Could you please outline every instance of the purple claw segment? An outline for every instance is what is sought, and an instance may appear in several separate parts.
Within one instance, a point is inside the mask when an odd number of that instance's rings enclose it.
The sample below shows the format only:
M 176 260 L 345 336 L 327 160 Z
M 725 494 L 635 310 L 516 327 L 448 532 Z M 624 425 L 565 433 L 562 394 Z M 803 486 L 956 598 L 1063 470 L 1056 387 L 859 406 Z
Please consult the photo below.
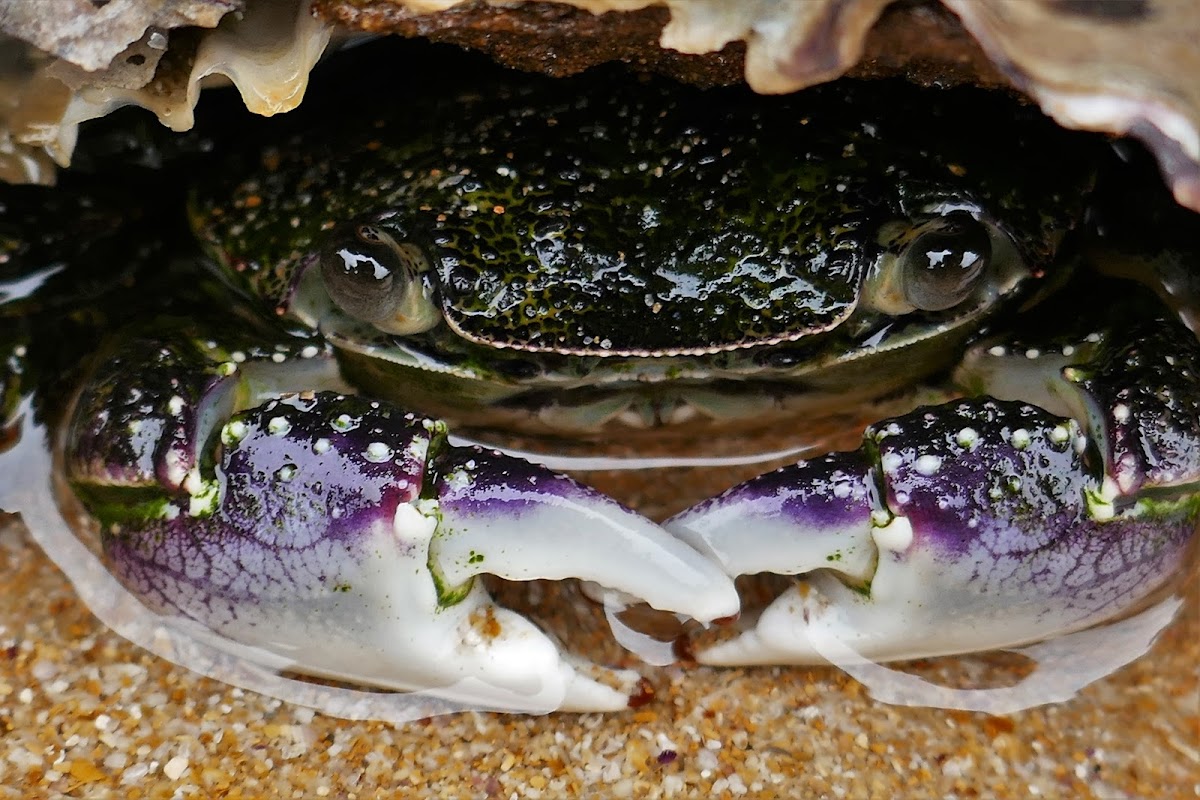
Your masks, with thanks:
M 130 505 L 127 496 L 90 495 L 112 571 L 152 610 L 258 651 L 263 662 L 320 676 L 403 690 L 422 690 L 483 707 L 531 711 L 620 709 L 641 689 L 635 674 L 574 661 L 528 620 L 495 604 L 475 575 L 484 570 L 515 579 L 583 577 L 634 595 L 661 608 L 710 618 L 736 614 L 739 599 L 729 578 L 716 567 L 648 521 L 576 482 L 522 461 L 483 451 L 447 447 L 444 425 L 376 402 L 332 393 L 309 393 L 276 400 L 232 416 L 214 436 L 220 443 L 216 464 L 185 483 L 182 491 Z
M 1069 289 L 1078 308 L 1120 308 L 1099 330 L 1089 315 L 1063 315 L 1050 305 L 1023 317 L 1020 329 L 984 341 L 971 348 L 956 371 L 956 379 L 964 386 L 984 388 L 992 398 L 1031 403 L 1078 420 L 1096 445 L 1114 494 L 1131 498 L 1143 489 L 1192 491 L 1200 481 L 1200 340 L 1146 288 L 1126 281 L 1113 281 L 1093 276 Z
M 179 490 L 196 465 L 203 439 L 200 431 L 216 417 L 226 417 L 233 409 L 238 381 L 219 364 L 209 363 L 198 369 L 189 344 L 175 346 L 136 340 L 102 363 L 80 396 L 69 437 L 72 443 L 70 471 L 97 484 L 158 487 Z M 138 382 L 129 381 L 131 373 L 143 376 Z
M 1080 395 L 1090 421 L 1089 428 L 1098 435 L 1109 473 L 1122 496 L 1131 496 L 1144 487 L 1178 487 L 1200 483 L 1200 361 L 1200 341 L 1177 321 L 1160 318 L 1147 320 L 1117 334 L 1100 334 L 1102 355 L 1094 359 L 1091 367 L 1065 369 L 1064 376 Z
M 1031 405 L 974 399 L 925 409 L 871 427 L 863 452 L 871 454 L 872 471 L 883 492 L 872 516 L 870 536 L 878 560 L 866 591 L 828 569 L 812 575 L 808 586 L 790 589 L 762 614 L 755 629 L 697 655 L 703 663 L 807 663 L 824 660 L 821 642 L 833 637 L 868 659 L 883 660 L 911 658 L 1012 646 L 1086 627 L 1135 608 L 1178 572 L 1200 520 L 1200 506 L 1191 497 L 1176 501 L 1136 501 L 1127 509 L 1116 509 L 1086 458 L 1085 439 L 1076 424 Z M 805 520 L 790 533 L 771 531 L 769 540 L 755 546 L 765 552 L 775 547 L 786 564 L 791 549 L 810 535 L 805 513 L 792 510 L 786 516 Z M 720 505 L 746 503 L 755 492 L 738 487 L 714 508 L 712 502 L 679 516 L 694 531 L 706 526 L 705 517 L 725 514 Z M 778 486 L 810 480 L 810 463 L 776 472 L 770 482 Z M 855 519 L 841 533 L 847 542 L 863 542 L 862 519 Z M 827 498 L 818 498 L 813 516 L 822 517 Z
M 738 614 L 739 600 L 732 583 L 719 567 L 653 523 L 602 494 L 558 473 L 516 458 L 477 448 L 450 448 L 434 460 L 440 476 L 436 493 L 442 523 L 430 551 L 447 583 L 460 584 L 482 571 L 513 580 L 581 578 L 624 593 L 659 609 L 682 613 L 704 622 Z
M 893 657 L 976 650 L 1023 643 L 1095 624 L 1134 608 L 1178 571 L 1198 519 L 1194 502 L 1147 504 L 1124 513 L 1114 507 L 1088 458 L 1087 444 L 1077 424 L 1031 405 L 975 399 L 914 413 L 868 430 L 877 443 L 887 506 L 896 516 L 892 523 L 912 532 L 897 536 L 898 545 L 911 537 L 907 547 L 888 547 L 878 533 L 880 565 L 872 585 L 872 601 L 896 603 L 921 597 L 929 629 L 926 642 L 913 635 L 912 650 Z M 926 589 L 908 583 L 918 574 Z
M 822 456 L 749 481 L 657 525 L 570 478 L 494 451 L 449 446 L 442 423 L 334 390 L 290 394 L 239 413 L 261 390 L 275 395 L 295 385 L 339 387 L 331 361 L 272 373 L 278 352 L 258 352 L 243 371 L 209 344 L 131 345 L 103 366 L 79 399 L 65 457 L 68 477 L 97 521 L 113 573 L 152 610 L 283 669 L 389 688 L 422 690 L 485 707 L 530 711 L 619 709 L 639 687 L 636 673 L 603 669 L 566 655 L 528 620 L 493 603 L 478 574 L 516 580 L 578 578 L 650 605 L 707 622 L 739 613 L 732 576 L 763 572 L 806 576 L 763 611 L 752 630 L 696 654 L 710 664 L 819 662 L 849 651 L 874 660 L 902 659 L 1014 646 L 1079 629 L 1134 611 L 1177 576 L 1200 529 L 1200 343 L 1162 318 L 1098 334 L 1057 331 L 1053 357 L 1042 360 L 1039 348 L 982 344 L 957 373 L 971 386 L 1014 398 L 1033 393 L 1044 406 L 988 397 L 925 408 L 871 426 L 859 451 Z M 142 376 L 133 391 L 125 378 L 134 369 Z
M 161 512 L 148 519 L 106 521 L 103 540 L 113 571 L 142 601 L 159 613 L 195 620 L 223 636 L 260 647 L 310 667 L 315 673 L 348 678 L 338 660 L 353 651 L 355 668 L 369 674 L 386 660 L 386 647 L 365 649 L 350 642 L 351 632 L 376 624 L 360 612 L 363 601 L 389 571 L 388 554 L 406 561 L 428 527 L 401 515 L 401 525 L 395 525 L 396 512 L 416 497 L 423 479 L 423 452 L 431 437 L 415 418 L 376 416 L 365 423 L 366 403 L 336 403 L 329 396 L 272 403 L 232 417 L 223 428 L 220 471 L 190 498 L 168 500 Z M 431 587 L 425 605 L 437 603 Z M 104 520 L 105 509 L 92 509 Z
M 874 489 L 867 459 L 861 452 L 830 454 L 755 478 L 681 513 L 664 523 L 664 528 L 723 567 L 730 576 L 759 573 L 800 574 L 823 568 L 836 570 L 859 584 L 869 579 L 875 563 L 875 548 L 871 538 Z

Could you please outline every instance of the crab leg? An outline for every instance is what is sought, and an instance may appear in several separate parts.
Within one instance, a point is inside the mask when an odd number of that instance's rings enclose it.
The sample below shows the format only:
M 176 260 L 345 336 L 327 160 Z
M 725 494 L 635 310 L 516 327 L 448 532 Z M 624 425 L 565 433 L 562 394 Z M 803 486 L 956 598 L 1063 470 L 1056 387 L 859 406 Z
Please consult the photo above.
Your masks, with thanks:
M 306 673 L 391 688 L 420 690 L 489 707 L 536 711 L 622 708 L 639 688 L 636 674 L 599 668 L 561 653 L 553 641 L 522 616 L 495 605 L 477 575 L 485 571 L 516 580 L 580 577 L 641 598 L 653 606 L 706 620 L 737 614 L 738 599 L 730 579 L 718 568 L 652 523 L 574 481 L 518 459 L 472 448 L 450 447 L 443 423 L 405 413 L 387 404 L 327 391 L 290 395 L 238 411 L 229 411 L 244 388 L 237 374 L 199 370 L 157 381 L 154 370 L 144 375 L 131 403 L 102 375 L 82 399 L 67 459 L 73 485 L 102 526 L 102 541 L 113 571 L 149 608 L 259 651 L 265 661 Z M 159 368 L 184 356 L 159 359 Z
M 698 653 L 700 662 L 723 664 L 820 662 L 831 638 L 874 660 L 901 659 L 1012 646 L 1079 629 L 1136 610 L 1178 573 L 1200 524 L 1200 347 L 1190 332 L 1162 316 L 1109 331 L 1051 343 L 1058 374 L 1039 375 L 1045 405 L 1072 412 L 1070 417 L 1028 403 L 984 397 L 924 408 L 870 427 L 861 449 L 798 464 L 747 482 L 668 521 L 665 527 L 735 575 L 763 572 L 807 576 L 807 581 L 789 588 L 764 611 L 753 629 Z M 1016 349 L 989 342 L 972 355 L 967 382 L 986 378 L 995 395 L 1026 393 L 1033 380 L 1009 387 L 1001 377 L 1016 358 L 1024 369 L 1042 353 L 1024 345 Z

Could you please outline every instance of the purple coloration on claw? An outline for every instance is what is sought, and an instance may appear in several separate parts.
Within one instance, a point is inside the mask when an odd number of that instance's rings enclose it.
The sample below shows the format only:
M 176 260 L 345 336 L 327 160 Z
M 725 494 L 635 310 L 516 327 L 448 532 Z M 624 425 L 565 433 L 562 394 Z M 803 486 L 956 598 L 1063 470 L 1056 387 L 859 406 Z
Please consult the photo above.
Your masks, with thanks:
M 350 544 L 367 533 L 377 519 L 391 519 L 399 505 L 417 500 L 425 477 L 426 456 L 436 431 L 433 421 L 391 408 L 379 408 L 341 398 L 296 396 L 257 407 L 234 418 L 222 429 L 224 492 L 240 501 L 222 506 L 221 513 L 228 524 L 250 533 L 266 546 L 294 549 L 322 539 Z
M 739 600 L 730 580 L 716 567 L 642 517 L 570 479 L 508 456 L 447 446 L 443 423 L 402 412 L 389 404 L 325 392 L 289 396 L 233 415 L 214 437 L 215 465 L 203 454 L 175 493 L 91 482 L 92 473 L 76 475 L 76 489 L 98 520 L 112 571 L 143 603 L 217 644 L 236 643 L 262 662 L 311 674 L 391 688 L 425 690 L 480 706 L 530 711 L 622 709 L 639 689 L 637 674 L 603 669 L 569 657 L 527 620 L 495 604 L 475 575 L 484 571 L 515 579 L 582 577 L 664 608 L 707 619 L 736 614 Z
M 947 558 L 961 557 L 985 540 L 994 557 L 1029 554 L 1054 545 L 1060 534 L 1085 517 L 1084 496 L 1098 486 L 1084 465 L 1083 436 L 1076 424 L 1029 405 L 986 401 L 964 401 L 918 412 L 870 427 L 865 435 L 876 444 L 888 509 L 909 520 L 914 530 L 913 546 L 945 552 Z
M 534 463 L 480 447 L 453 447 L 437 457 L 433 465 L 438 475 L 436 493 L 443 509 L 453 506 L 459 514 L 477 516 L 496 514 L 515 518 L 538 507 L 548 496 L 566 502 L 593 497 L 604 500 L 593 490 L 565 475 L 552 472 Z M 476 487 L 481 479 L 486 488 Z
M 1146 291 L 1129 283 L 1094 278 L 1074 286 L 1079 302 L 1096 308 L 1123 301 L 1130 311 L 1099 332 L 1088 321 L 1047 308 L 1024 316 L 1017 331 L 974 345 L 955 374 L 959 384 L 982 396 L 920 409 L 871 426 L 858 453 L 833 455 L 823 463 L 857 463 L 866 492 L 863 509 L 837 521 L 824 467 L 805 462 L 749 482 L 677 516 L 666 527 L 721 563 L 730 575 L 763 572 L 806 575 L 807 586 L 789 588 L 760 615 L 755 629 L 696 654 L 701 662 L 731 664 L 823 661 L 834 651 L 875 659 L 901 659 L 1015 646 L 1095 625 L 1139 610 L 1180 573 L 1200 527 L 1200 343 Z M 793 553 L 821 545 L 831 553 L 838 544 L 869 548 L 872 555 L 863 574 L 808 551 L 809 563 L 798 563 Z M 802 501 L 799 511 L 779 498 Z
M 1064 630 L 1087 626 L 1132 607 L 1177 570 L 1197 521 L 1195 504 L 1147 506 L 1129 514 L 1117 514 L 1086 461 L 1085 439 L 1076 424 L 1033 406 L 993 401 L 969 401 L 911 415 L 867 431 L 877 440 L 888 509 L 912 528 L 911 542 L 906 548 L 881 552 L 881 562 L 921 560 L 955 602 L 955 617 L 967 618 L 1003 608 L 1001 625 L 1012 624 L 1014 635 L 1027 641 L 1056 631 L 1038 629 L 1033 620 L 1051 619 Z
M 145 602 L 159 612 L 199 619 L 210 627 L 254 625 L 254 614 L 272 603 L 295 604 L 297 615 L 352 588 L 355 575 L 379 544 L 381 528 L 390 528 L 397 507 L 416 498 L 423 479 L 425 453 L 431 437 L 419 418 L 401 414 L 376 413 L 363 423 L 366 402 L 319 397 L 274 402 L 234 416 L 223 428 L 221 466 L 215 477 L 189 480 L 189 494 L 167 502 L 153 518 L 118 520 L 113 509 L 98 509 L 97 514 L 110 520 L 102 530 L 106 552 L 117 575 Z M 368 457 L 376 444 L 388 449 L 387 459 Z
M 1065 369 L 1066 380 L 1075 384 L 1083 398 L 1094 430 L 1106 432 L 1103 443 L 1107 466 L 1122 495 L 1132 495 L 1145 486 L 1157 488 L 1200 483 L 1200 375 L 1196 371 L 1200 362 L 1200 341 L 1177 321 L 1161 317 L 1143 320 L 1116 334 L 1104 335 L 1100 348 L 1106 351 L 1093 368 Z
M 867 659 L 900 659 L 1013 646 L 1092 625 L 1138 607 L 1178 570 L 1200 520 L 1200 504 L 1194 499 L 1123 499 L 1119 510 L 1090 464 L 1087 440 L 1074 422 L 1025 404 L 973 399 L 924 409 L 871 426 L 863 450 L 787 467 L 669 520 L 666 527 L 723 563 L 730 575 L 767 571 L 788 574 L 808 573 L 812 591 L 790 588 L 761 615 L 755 629 L 697 654 L 700 661 L 721 664 L 808 662 L 824 660 L 822 643 L 834 639 Z M 880 487 L 879 495 L 863 492 L 874 508 L 845 516 L 841 531 L 821 528 L 830 517 L 828 496 L 811 491 L 814 475 L 844 462 L 866 464 L 864 480 Z M 861 576 L 831 558 L 821 564 L 819 548 L 807 552 L 809 564 L 798 566 L 793 553 L 822 545 L 832 555 L 838 544 L 871 550 L 873 568 Z M 797 512 L 779 498 L 805 497 L 813 506 Z M 739 533 L 732 514 L 747 521 Z
M 733 576 L 766 571 L 787 574 L 799 574 L 822 568 L 832 568 L 858 581 L 866 581 L 875 563 L 875 552 L 870 537 L 874 489 L 865 456 L 860 452 L 830 454 L 754 478 L 677 515 L 664 524 L 667 529 L 722 566 Z

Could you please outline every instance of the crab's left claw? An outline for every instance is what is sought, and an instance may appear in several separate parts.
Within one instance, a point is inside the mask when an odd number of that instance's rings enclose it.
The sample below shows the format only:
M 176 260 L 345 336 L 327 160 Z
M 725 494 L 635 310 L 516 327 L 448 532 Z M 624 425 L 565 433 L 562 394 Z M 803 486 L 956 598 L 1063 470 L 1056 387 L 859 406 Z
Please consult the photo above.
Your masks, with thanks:
M 1180 571 L 1200 523 L 1200 388 L 1196 341 L 1189 331 L 1152 319 L 1144 329 L 1085 339 L 1072 354 L 1054 389 L 1087 425 L 1027 403 L 981 398 L 922 409 L 868 428 L 862 449 L 798 464 L 740 485 L 667 521 L 665 527 L 725 567 L 730 575 L 764 572 L 809 576 L 806 582 L 792 586 L 762 613 L 754 629 L 696 654 L 702 663 L 815 663 L 850 650 L 873 660 L 903 659 L 1012 646 L 1083 628 L 1136 610 Z

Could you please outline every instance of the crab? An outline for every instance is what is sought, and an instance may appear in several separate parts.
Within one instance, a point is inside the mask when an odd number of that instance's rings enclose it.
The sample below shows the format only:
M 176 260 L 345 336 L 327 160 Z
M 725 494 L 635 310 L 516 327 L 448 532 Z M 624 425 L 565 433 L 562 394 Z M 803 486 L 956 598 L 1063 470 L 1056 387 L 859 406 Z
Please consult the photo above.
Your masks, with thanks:
M 59 468 L 101 542 L 106 566 L 138 601 L 164 620 L 257 662 L 310 675 L 512 709 L 617 709 L 640 696 L 637 673 L 586 663 L 491 597 L 480 578 L 582 580 L 609 603 L 643 604 L 705 624 L 739 615 L 738 576 L 766 572 L 798 578 L 737 634 L 688 648 L 704 664 L 805 663 L 825 660 L 832 640 L 871 660 L 901 659 L 1021 645 L 1136 612 L 1181 572 L 1200 519 L 1200 344 L 1148 288 L 1094 272 L 1080 245 L 1103 150 L 1002 99 L 928 94 L 898 85 L 844 86 L 769 101 L 735 89 L 704 93 L 605 76 L 564 83 L 474 76 L 469 88 L 440 83 L 401 110 L 256 149 L 206 173 L 188 201 L 191 226 L 208 257 L 174 259 L 94 220 L 107 203 L 64 193 L 46 207 L 9 200 L 8 266 L 25 281 L 8 303 L 8 411 L 15 420 L 31 388 L 62 395 L 54 369 L 29 358 L 39 330 L 64 318 L 110 338 L 89 358 L 56 421 Z M 573 479 L 513 455 L 451 439 L 452 429 L 486 439 L 517 428 L 524 436 L 666 441 L 807 425 L 850 404 L 912 405 L 867 427 L 860 449 L 814 457 L 748 481 L 658 524 Z M 57 278 L 62 270 L 95 277 L 96 289 Z M 1089 312 L 1118 305 L 1126 312 L 1115 322 Z M 1066 318 L 1056 303 L 1066 296 L 1083 311 Z

